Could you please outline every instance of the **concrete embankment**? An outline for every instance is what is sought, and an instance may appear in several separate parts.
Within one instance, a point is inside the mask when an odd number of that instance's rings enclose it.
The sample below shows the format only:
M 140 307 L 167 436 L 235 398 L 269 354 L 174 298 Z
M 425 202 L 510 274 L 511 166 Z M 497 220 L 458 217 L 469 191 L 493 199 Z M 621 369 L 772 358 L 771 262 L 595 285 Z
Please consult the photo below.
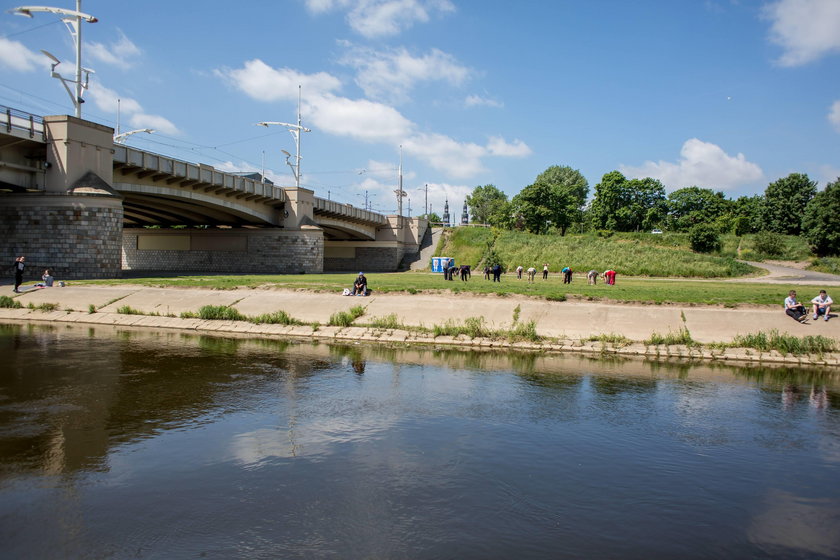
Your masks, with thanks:
M 665 335 L 687 329 L 692 340 L 703 344 L 732 341 L 735 336 L 773 330 L 796 336 L 820 335 L 840 341 L 840 317 L 799 324 L 785 315 L 780 307 L 729 308 L 696 306 L 611 304 L 588 302 L 552 302 L 518 296 L 501 297 L 463 294 L 377 294 L 364 298 L 327 293 L 270 289 L 211 290 L 128 286 L 71 286 L 29 290 L 17 296 L 24 309 L 0 309 L 0 321 L 45 321 L 79 324 L 102 324 L 155 329 L 176 329 L 255 336 L 410 344 L 629 355 L 685 359 L 698 359 L 831 366 L 840 366 L 840 354 L 797 356 L 746 349 L 644 344 L 655 334 Z M 429 330 L 448 321 L 460 324 L 469 317 L 482 317 L 488 330 L 501 331 L 512 329 L 515 316 L 520 324 L 534 322 L 541 341 L 512 341 L 506 336 L 473 339 L 467 336 L 434 336 Z M 182 312 L 196 312 L 204 305 L 231 306 L 248 317 L 281 310 L 307 325 L 291 326 L 180 318 Z M 362 325 L 391 315 L 406 329 L 385 329 L 361 326 L 341 327 L 326 326 L 332 314 L 362 305 L 366 313 L 354 322 Z M 629 342 L 589 340 L 603 335 L 607 338 L 625 337 Z M 117 313 L 124 305 L 143 314 L 137 315 Z M 45 304 L 57 304 L 56 311 L 38 310 Z

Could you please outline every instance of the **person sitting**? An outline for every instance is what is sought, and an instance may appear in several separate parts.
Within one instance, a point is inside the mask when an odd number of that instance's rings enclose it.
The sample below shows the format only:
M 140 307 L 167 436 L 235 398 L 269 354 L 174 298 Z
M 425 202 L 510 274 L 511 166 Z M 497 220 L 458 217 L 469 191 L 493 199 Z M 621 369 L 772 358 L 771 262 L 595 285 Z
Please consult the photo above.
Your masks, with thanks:
M 807 312 L 804 305 L 796 301 L 796 291 L 791 290 L 788 297 L 784 301 L 785 311 L 788 316 L 800 322 L 806 321 L 808 317 Z
M 353 296 L 366 296 L 368 293 L 367 284 L 367 280 L 362 271 L 358 276 L 354 282 L 353 291 Z
M 42 277 L 42 279 L 44 286 L 48 287 L 52 287 L 54 283 L 54 278 L 51 273 L 50 269 L 46 269 Z
M 826 290 L 820 290 L 819 294 L 810 301 L 813 305 L 813 319 L 817 320 L 820 315 L 823 315 L 825 322 L 829 320 L 831 304 L 833 303 L 832 297 L 828 296 Z

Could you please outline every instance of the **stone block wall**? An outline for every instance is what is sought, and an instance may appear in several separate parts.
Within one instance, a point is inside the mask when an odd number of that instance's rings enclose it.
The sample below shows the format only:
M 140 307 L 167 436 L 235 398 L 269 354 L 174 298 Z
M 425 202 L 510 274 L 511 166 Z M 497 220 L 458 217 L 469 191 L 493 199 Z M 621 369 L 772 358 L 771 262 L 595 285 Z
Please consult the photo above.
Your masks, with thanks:
M 236 229 L 228 230 L 165 230 L 125 229 L 123 233 L 122 264 L 124 270 L 223 273 L 292 274 L 323 272 L 323 233 L 318 227 L 299 231 L 286 231 L 279 229 L 253 230 Z M 174 249 L 161 248 L 143 249 L 144 246 L 166 247 L 168 240 Z M 242 241 L 240 249 L 229 250 L 232 246 L 239 245 L 238 239 Z
M 355 247 L 355 258 L 335 258 L 329 257 L 324 259 L 324 269 L 328 271 L 343 272 L 363 271 L 380 272 L 392 272 L 397 270 L 403 257 L 405 249 L 404 245 L 395 243 L 390 246 L 374 246 L 370 247 L 360 246 Z
M 14 258 L 22 255 L 26 257 L 25 281 L 40 279 L 46 267 L 51 269 L 56 280 L 95 278 L 119 278 L 121 273 L 120 250 L 122 238 L 123 211 L 120 199 L 108 197 L 28 194 L 0 196 L 0 244 L 3 248 L 4 256 L 0 268 L 6 269 L 10 278 Z

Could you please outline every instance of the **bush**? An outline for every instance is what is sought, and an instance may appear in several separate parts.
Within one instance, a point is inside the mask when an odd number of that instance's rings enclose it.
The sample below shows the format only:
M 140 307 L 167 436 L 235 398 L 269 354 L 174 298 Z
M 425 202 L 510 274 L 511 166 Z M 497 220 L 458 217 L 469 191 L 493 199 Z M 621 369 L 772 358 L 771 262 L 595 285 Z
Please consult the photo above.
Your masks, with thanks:
M 699 253 L 709 253 L 719 251 L 721 247 L 721 241 L 719 233 L 714 227 L 704 224 L 699 224 L 692 227 L 689 233 L 689 239 L 692 250 Z
M 361 306 L 354 306 L 348 311 L 337 312 L 331 316 L 328 325 L 333 326 L 347 327 L 351 325 L 355 319 L 364 315 L 365 309 Z
M 733 229 L 736 236 L 740 237 L 751 232 L 751 222 L 749 218 L 744 216 L 740 216 L 736 218 L 735 217 Z
M 786 253 L 786 245 L 784 236 L 778 233 L 767 231 L 761 231 L 754 236 L 753 241 L 753 246 L 756 252 L 769 256 L 780 256 Z

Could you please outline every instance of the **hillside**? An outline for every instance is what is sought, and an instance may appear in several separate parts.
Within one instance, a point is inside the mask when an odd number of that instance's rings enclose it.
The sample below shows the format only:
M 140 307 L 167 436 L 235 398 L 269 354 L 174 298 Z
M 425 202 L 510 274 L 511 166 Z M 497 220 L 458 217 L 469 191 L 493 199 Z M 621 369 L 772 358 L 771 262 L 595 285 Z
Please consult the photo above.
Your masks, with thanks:
M 757 272 L 755 268 L 735 260 L 739 243 L 743 253 L 749 252 L 747 240 L 730 236 L 724 237 L 724 247 L 720 255 L 697 254 L 689 250 L 687 237 L 683 234 L 614 234 L 608 237 L 600 237 L 594 234 L 538 235 L 521 232 L 461 227 L 446 230 L 434 255 L 453 257 L 457 263 L 483 267 L 483 260 L 489 249 L 495 251 L 506 270 L 511 271 L 520 265 L 526 268 L 533 266 L 541 270 L 542 263 L 548 262 L 553 273 L 568 265 L 578 272 L 593 269 L 603 271 L 612 268 L 622 275 L 661 277 L 709 278 L 742 276 Z M 793 250 L 801 251 L 798 246 Z

